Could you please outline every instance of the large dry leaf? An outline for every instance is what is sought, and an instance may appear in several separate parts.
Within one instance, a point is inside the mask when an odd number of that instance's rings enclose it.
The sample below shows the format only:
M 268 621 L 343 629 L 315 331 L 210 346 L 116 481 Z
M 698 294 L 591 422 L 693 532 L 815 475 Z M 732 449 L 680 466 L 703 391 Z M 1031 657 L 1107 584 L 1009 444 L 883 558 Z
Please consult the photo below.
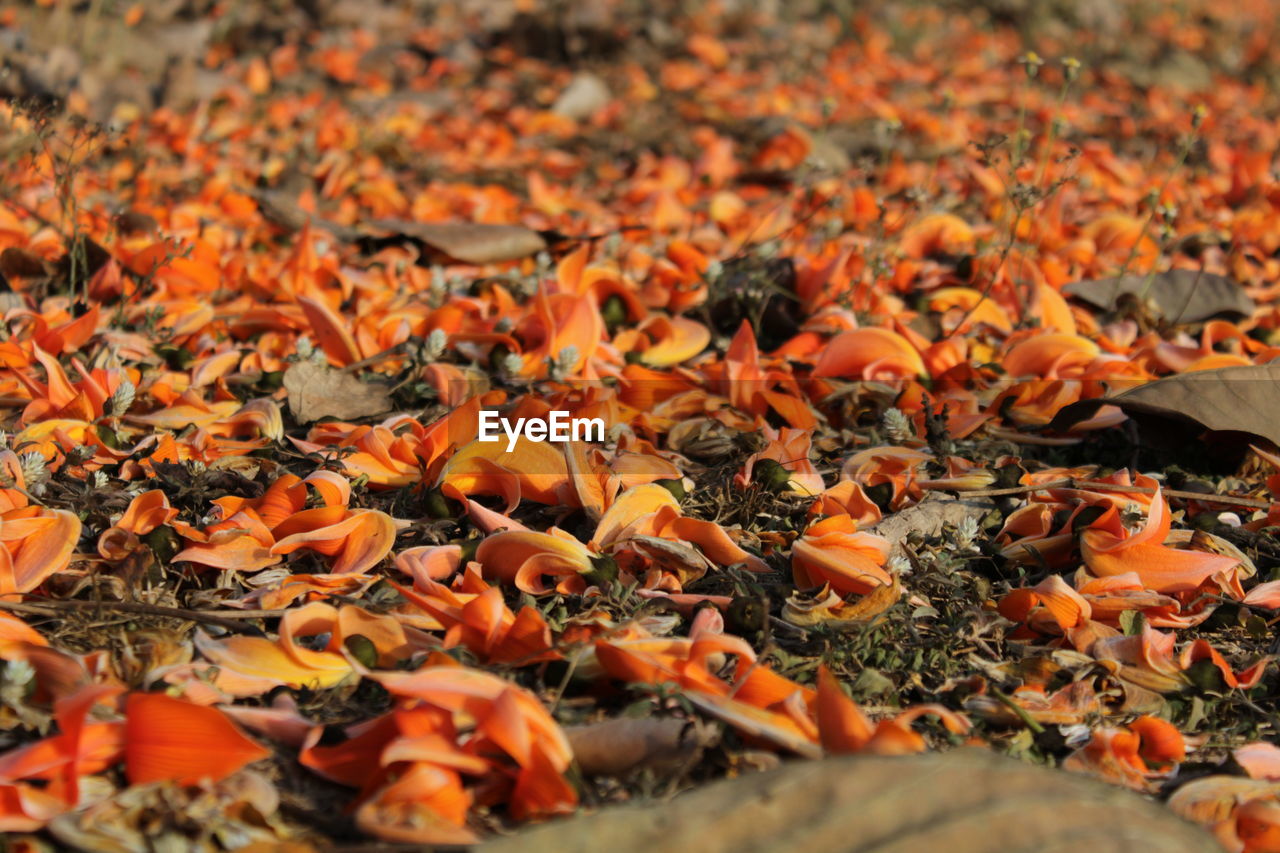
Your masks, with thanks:
M 385 233 L 376 239 L 379 244 L 406 240 L 417 244 L 425 251 L 435 256 L 433 260 L 481 265 L 525 258 L 549 248 L 548 239 L 540 232 L 518 225 L 463 223 L 421 223 L 402 220 L 383 219 L 370 222 L 372 230 Z
M 1258 365 L 1234 366 L 1174 375 L 1133 388 L 1115 396 L 1080 401 L 1061 409 L 1049 425 L 1051 429 L 1061 431 L 1091 417 L 1104 405 L 1114 405 L 1141 422 L 1161 428 L 1146 431 L 1153 439 L 1174 434 L 1179 441 L 1200 432 L 1248 434 L 1280 446 L 1280 362 Z
M 388 387 L 380 382 L 364 382 L 349 373 L 334 369 L 325 364 L 308 360 L 293 364 L 284 372 L 283 383 L 288 393 L 288 405 L 297 422 L 308 423 L 326 417 L 333 417 L 343 421 L 373 416 L 390 411 L 392 407 Z
M 263 216 L 271 222 L 290 231 L 299 231 L 309 223 L 328 231 L 341 241 L 352 243 L 359 241 L 362 235 L 357 229 L 337 223 L 308 211 L 303 210 L 298 204 L 295 196 L 283 190 L 275 189 L 255 189 L 248 192 L 255 200 Z
M 1162 318 L 1174 323 L 1198 322 L 1215 316 L 1246 317 L 1252 315 L 1255 305 L 1239 283 L 1223 276 L 1194 270 L 1176 269 L 1150 276 L 1142 275 L 1129 275 L 1112 278 L 1074 282 L 1063 287 L 1062 292 L 1102 310 L 1113 310 L 1123 295 L 1140 296 L 1153 303 Z
M 277 190 L 254 190 L 252 194 L 263 214 L 274 223 L 290 230 L 299 230 L 308 223 L 328 231 L 342 242 L 358 243 L 365 252 L 373 252 L 389 246 L 410 243 L 419 247 L 426 263 L 462 263 L 479 265 L 526 258 L 545 250 L 564 238 L 551 232 L 540 232 L 518 225 L 471 223 L 423 223 L 394 219 L 373 220 L 363 229 L 349 227 L 302 209 L 291 194 Z
M 608 808 L 594 815 L 551 824 L 478 846 L 481 853 L 599 853 L 636 853 L 664 849 L 698 850 L 702 853 L 746 853 L 801 850 L 813 853 L 944 851 L 948 853 L 991 853 L 1014 850 L 1122 852 L 1155 849 L 1168 853 L 1208 853 L 1220 850 L 1210 835 L 1140 797 L 1081 776 L 1047 770 L 976 749 L 908 757 L 854 757 L 792 763 L 773 771 L 716 783 L 671 800 Z
M 642 769 L 668 771 L 696 764 L 705 748 L 714 745 L 719 739 L 719 729 L 696 720 L 669 718 L 664 719 L 623 717 L 585 725 L 566 727 L 565 732 L 573 749 L 574 759 L 582 773 L 589 776 L 620 776 Z

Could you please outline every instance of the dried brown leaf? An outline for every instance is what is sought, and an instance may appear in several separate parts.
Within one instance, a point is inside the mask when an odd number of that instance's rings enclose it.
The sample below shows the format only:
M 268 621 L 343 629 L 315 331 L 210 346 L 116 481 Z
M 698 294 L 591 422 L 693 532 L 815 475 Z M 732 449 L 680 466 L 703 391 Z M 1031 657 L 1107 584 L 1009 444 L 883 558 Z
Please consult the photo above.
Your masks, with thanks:
M 9 247 L 0 252 L 0 274 L 10 278 L 30 278 L 51 275 L 53 271 L 53 265 L 37 254 L 28 250 L 16 247 Z
M 364 382 L 350 374 L 313 361 L 301 361 L 290 366 L 284 373 L 283 384 L 288 393 L 289 408 L 297 421 L 307 423 L 326 417 L 349 420 L 373 416 L 390 411 L 392 407 L 388 387 L 382 382 Z
M 384 219 L 371 222 L 372 230 L 384 232 L 380 240 L 400 238 L 418 243 L 440 261 L 481 265 L 525 258 L 547 249 L 549 245 L 546 238 L 540 233 L 524 226 L 474 223 L 421 223 L 402 220 Z
M 619 718 L 586 725 L 569 727 L 565 731 L 572 747 L 575 761 L 586 776 L 619 776 L 642 769 L 673 770 L 698 763 L 703 750 L 715 744 L 720 736 L 718 730 L 699 721 L 686 719 Z
M 1224 276 L 1192 270 L 1176 269 L 1154 275 L 1129 275 L 1104 279 L 1080 281 L 1064 285 L 1062 292 L 1101 310 L 1114 310 L 1122 296 L 1131 295 L 1149 300 L 1162 318 L 1174 323 L 1198 322 L 1217 316 L 1238 318 L 1250 316 L 1255 306 L 1240 284 Z
M 1061 409 L 1050 424 L 1052 430 L 1066 431 L 1079 422 L 1090 418 L 1104 405 L 1117 406 L 1136 420 L 1160 428 L 1148 433 L 1153 437 L 1171 432 L 1190 437 L 1202 432 L 1220 433 L 1225 440 L 1241 433 L 1280 445 L 1280 362 L 1257 365 L 1234 366 L 1175 375 L 1142 385 L 1114 396 L 1080 401 Z

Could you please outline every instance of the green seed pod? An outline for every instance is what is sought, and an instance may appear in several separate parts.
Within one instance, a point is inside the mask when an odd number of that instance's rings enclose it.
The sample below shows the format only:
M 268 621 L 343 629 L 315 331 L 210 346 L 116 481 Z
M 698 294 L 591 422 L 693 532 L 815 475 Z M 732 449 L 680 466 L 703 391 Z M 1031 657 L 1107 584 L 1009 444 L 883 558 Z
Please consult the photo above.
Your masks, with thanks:
M 748 636 L 758 633 L 765 628 L 768 612 L 761 600 L 747 597 L 737 597 L 730 602 L 725 615 L 725 626 L 733 634 L 741 636 Z
M 616 294 L 611 294 L 604 303 L 601 309 L 601 315 L 611 336 L 618 327 L 624 324 L 628 318 L 628 313 L 624 300 Z
M 782 491 L 790 481 L 791 473 L 778 462 L 771 459 L 762 459 L 756 461 L 753 468 L 753 480 L 772 492 Z
M 354 634 L 347 637 L 344 642 L 345 649 L 363 666 L 371 669 L 376 667 L 378 663 L 378 655 L 376 647 L 372 641 L 363 635 Z
M 443 493 L 440 488 L 436 487 L 425 492 L 423 498 L 423 505 L 427 516 L 434 519 L 449 519 L 458 517 L 456 501 L 450 501 Z
M 686 497 L 687 493 L 681 479 L 663 479 L 655 481 L 655 484 L 660 486 L 666 489 L 674 496 L 677 501 L 681 501 Z

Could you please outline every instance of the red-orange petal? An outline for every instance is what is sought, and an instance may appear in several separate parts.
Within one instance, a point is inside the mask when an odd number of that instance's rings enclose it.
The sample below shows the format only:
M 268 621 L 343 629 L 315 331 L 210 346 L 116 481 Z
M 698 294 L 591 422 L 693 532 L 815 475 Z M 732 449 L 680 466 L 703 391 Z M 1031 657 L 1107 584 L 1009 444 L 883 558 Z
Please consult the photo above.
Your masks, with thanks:
M 221 710 L 176 699 L 160 693 L 134 693 L 127 698 L 125 713 L 125 768 L 131 785 L 170 779 L 180 784 L 193 784 L 203 779 L 218 781 L 231 775 L 247 765 L 268 756 L 270 751 L 248 738 Z

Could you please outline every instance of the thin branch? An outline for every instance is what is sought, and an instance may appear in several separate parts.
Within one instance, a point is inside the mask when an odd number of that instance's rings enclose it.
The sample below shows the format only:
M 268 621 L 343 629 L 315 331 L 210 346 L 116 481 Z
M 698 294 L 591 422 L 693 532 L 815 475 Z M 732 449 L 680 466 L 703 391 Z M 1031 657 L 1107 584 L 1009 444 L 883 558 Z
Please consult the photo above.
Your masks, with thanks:
M 405 354 L 408 350 L 408 342 L 402 342 L 380 352 L 341 368 L 342 372 L 354 373 L 364 368 L 369 367 L 394 356 Z
M 966 497 L 991 497 L 1031 493 L 1048 489 L 1063 488 L 1145 494 L 1155 494 L 1156 488 L 1133 485 L 1124 485 L 1068 478 L 1035 485 L 1026 485 L 1007 488 L 961 492 Z M 1211 494 L 1171 489 L 1162 489 L 1163 496 L 1202 502 L 1252 507 L 1262 509 L 1269 509 L 1273 502 L 1265 499 L 1240 496 Z
M 217 626 L 236 633 L 261 633 L 257 628 L 243 624 L 240 620 L 263 618 L 276 618 L 284 614 L 285 610 L 238 610 L 232 609 L 210 610 L 196 610 L 135 602 L 73 600 L 69 601 L 47 600 L 36 602 L 17 602 L 0 600 L 0 610 L 54 616 L 76 611 L 99 610 L 168 617 Z
M 991 693 L 996 699 L 1010 709 L 1030 731 L 1036 734 L 1043 734 L 1045 730 L 1043 726 L 1031 716 L 1029 712 L 1009 695 L 997 689 L 992 688 Z

